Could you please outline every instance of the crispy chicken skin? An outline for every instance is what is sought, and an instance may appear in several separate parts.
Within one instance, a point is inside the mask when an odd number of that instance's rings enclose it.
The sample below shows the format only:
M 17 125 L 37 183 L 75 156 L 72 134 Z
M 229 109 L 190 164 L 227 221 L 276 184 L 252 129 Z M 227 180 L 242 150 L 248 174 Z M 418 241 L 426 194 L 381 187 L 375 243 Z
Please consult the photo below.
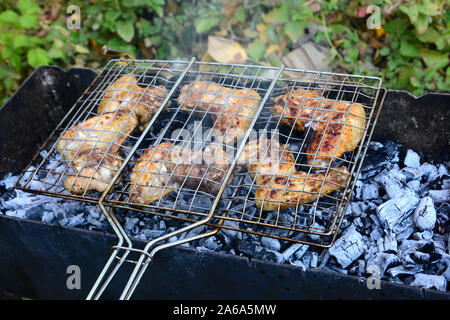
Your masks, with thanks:
M 97 112 L 99 114 L 112 112 L 116 112 L 118 110 L 130 112 L 133 112 L 139 121 L 139 129 L 143 131 L 163 102 L 168 93 L 165 87 L 160 85 L 143 88 L 138 85 L 135 75 L 128 74 L 120 77 L 107 89 L 98 107 Z
M 211 115 L 216 135 L 224 138 L 223 142 L 227 144 L 231 144 L 242 139 L 248 129 L 261 101 L 261 97 L 255 90 L 249 89 L 235 89 L 224 87 L 217 83 L 206 81 L 195 81 L 182 87 L 178 100 L 178 104 L 185 110 L 198 109 L 208 111 Z
M 224 151 L 219 145 L 213 143 L 209 145 L 202 151 L 191 150 L 165 142 L 152 147 L 145 151 L 137 161 L 130 176 L 131 183 L 130 194 L 130 201 L 135 203 L 144 204 L 149 204 L 172 192 L 184 187 L 195 190 L 199 190 L 211 193 L 218 192 L 219 188 L 225 177 L 229 165 Z
M 245 147 L 241 157 L 243 156 L 250 160 L 247 164 L 248 172 L 255 180 L 256 189 L 255 196 L 255 204 L 263 210 L 281 210 L 290 207 L 294 207 L 300 204 L 312 202 L 318 198 L 319 194 L 326 195 L 339 189 L 344 187 L 349 177 L 349 172 L 345 166 L 330 169 L 327 173 L 308 173 L 301 171 L 297 171 L 295 167 L 295 157 L 285 146 L 277 142 L 263 139 L 250 141 Z
M 166 166 L 168 155 L 172 145 L 169 143 L 162 143 L 157 146 L 153 146 L 143 153 L 136 163 L 130 176 L 131 187 L 130 188 L 130 201 L 134 203 L 143 204 L 149 204 L 178 189 L 179 185 L 174 181 L 170 181 L 170 175 L 169 168 Z
M 339 158 L 346 152 L 353 151 L 358 145 L 362 138 L 366 124 L 365 111 L 361 105 L 353 103 L 342 102 L 326 99 L 322 97 L 320 91 L 308 91 L 300 88 L 295 90 L 290 94 L 287 93 L 274 98 L 271 113 L 277 117 L 281 117 L 280 123 L 291 126 L 295 124 L 296 129 L 307 133 L 306 140 L 307 144 L 306 148 L 308 162 L 314 169 L 327 168 L 332 158 Z
M 67 178 L 64 183 L 66 189 L 70 192 L 77 194 L 82 194 L 87 191 L 91 190 L 100 192 L 104 191 L 122 164 L 122 160 L 118 153 L 119 148 L 124 141 L 137 125 L 137 120 L 133 114 L 122 111 L 115 113 L 106 113 L 102 115 L 92 117 L 72 127 L 61 136 L 56 145 L 57 150 L 65 160 L 69 162 L 75 173 Z

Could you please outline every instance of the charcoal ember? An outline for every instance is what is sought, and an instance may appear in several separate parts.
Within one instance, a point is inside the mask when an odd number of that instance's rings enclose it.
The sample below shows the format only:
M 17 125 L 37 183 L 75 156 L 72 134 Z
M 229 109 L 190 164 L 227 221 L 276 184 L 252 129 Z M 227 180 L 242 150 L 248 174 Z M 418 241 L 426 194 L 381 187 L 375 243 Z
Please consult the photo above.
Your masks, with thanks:
M 410 149 L 408 149 L 404 160 L 404 165 L 408 167 L 414 168 L 418 168 L 420 165 L 420 157 L 417 153 Z
M 442 234 L 450 232 L 450 204 L 446 202 L 442 204 L 441 204 L 437 210 L 437 212 L 438 232 Z
M 146 239 L 153 239 L 158 238 L 164 235 L 166 232 L 162 230 L 158 230 L 148 229 L 147 228 L 142 230 L 142 233 L 145 235 Z
M 67 219 L 67 223 L 65 223 L 65 226 L 72 227 L 78 226 L 84 223 L 85 222 L 84 213 L 80 213 L 80 214 L 73 216 L 69 218 L 65 218 Z
M 393 169 L 386 173 L 378 176 L 374 180 L 384 187 L 384 189 L 391 200 L 392 199 L 401 198 L 411 196 L 415 196 L 415 192 L 408 187 L 403 183 L 406 179 L 402 173 L 400 178 L 399 176 L 399 171 Z
M 388 201 L 377 207 L 377 216 L 382 224 L 386 229 L 391 230 L 396 234 L 399 234 L 406 229 L 412 225 L 412 219 L 411 214 L 415 208 L 419 201 L 419 197 L 411 195 L 410 196 L 388 200 Z
M 397 252 L 398 246 L 395 233 L 388 231 L 384 238 L 384 250 L 390 252 Z
M 296 259 L 301 259 L 302 257 L 309 248 L 309 245 L 298 243 L 294 243 L 283 251 L 282 254 L 284 261 L 287 261 L 295 254 Z
M 303 263 L 301 260 L 293 260 L 289 261 L 291 265 L 293 265 L 299 267 L 304 271 L 308 270 L 307 269 L 307 268 Z
M 398 243 L 400 243 L 407 239 L 409 239 L 413 233 L 414 233 L 415 229 L 412 222 L 407 224 L 406 223 L 406 227 L 401 233 L 397 234 L 396 238 Z
M 209 237 L 203 242 L 203 246 L 211 250 L 216 250 L 221 247 L 214 236 L 210 237 Z
M 34 206 L 26 210 L 25 213 L 24 217 L 25 219 L 36 220 L 41 220 L 42 215 L 45 209 L 43 204 L 39 204 L 41 205 Z
M 412 180 L 407 183 L 407 187 L 416 192 L 419 192 L 421 190 L 421 186 L 420 181 L 416 180 Z
M 318 262 L 318 253 L 316 252 L 311 252 L 311 256 L 310 265 L 311 268 L 317 268 Z
M 400 264 L 401 262 L 400 258 L 396 255 L 391 253 L 383 252 L 378 252 L 374 257 L 367 261 L 366 271 L 368 271 L 370 267 L 375 266 L 379 268 L 381 277 L 382 275 L 383 277 L 385 273 L 389 268 Z
M 449 281 L 450 283 L 450 265 L 448 265 L 446 269 L 442 275 L 444 276 L 448 283 Z
M 55 218 L 55 214 L 53 212 L 45 211 L 42 216 L 41 221 L 41 222 L 46 223 L 51 223 L 53 222 Z
M 362 239 L 362 235 L 357 231 L 355 226 L 351 225 L 340 238 L 336 240 L 334 244 L 329 248 L 329 252 L 331 256 L 335 257 L 337 262 L 344 268 L 348 267 L 349 265 L 363 254 L 366 248 Z
M 391 164 L 391 160 L 395 158 L 398 154 L 398 148 L 396 144 L 390 142 L 386 142 L 382 148 L 380 145 L 371 143 L 368 150 L 360 172 L 360 179 L 366 179 L 374 176 L 383 170 L 389 165 Z
M 442 202 L 450 201 L 450 189 L 444 189 L 440 190 L 430 190 L 428 193 L 429 197 L 431 197 L 435 203 L 444 203 Z
M 275 261 L 276 262 L 280 262 L 283 260 L 282 255 L 274 251 L 269 250 L 263 247 L 256 243 L 238 239 L 233 237 L 230 242 L 231 247 L 238 253 L 241 253 L 246 256 L 258 259 Z
M 262 237 L 261 240 L 261 244 L 265 247 L 271 250 L 276 251 L 280 251 L 281 246 L 279 241 L 277 239 L 268 237 Z
M 86 220 L 87 223 L 99 229 L 104 227 L 104 224 L 96 219 L 92 216 L 91 215 L 87 215 Z
M 419 168 L 428 181 L 433 181 L 439 178 L 440 176 L 439 169 L 435 166 L 429 163 L 423 163 Z
M 239 228 L 239 223 L 236 221 L 229 220 L 225 220 L 223 224 L 225 226 L 231 227 L 234 228 Z M 224 228 L 220 230 L 231 237 L 235 237 L 237 233 L 237 231 L 230 229 Z
M 426 263 L 435 263 L 440 260 L 441 256 L 442 255 L 435 251 L 437 250 L 436 249 L 434 244 L 435 243 L 431 241 L 419 248 L 419 250 L 415 253 L 420 252 L 428 255 Z
M 125 222 L 124 227 L 125 231 L 130 232 L 132 232 L 135 227 L 136 227 L 139 221 L 139 218 L 135 218 L 125 217 Z
M 379 197 L 379 188 L 377 184 L 373 183 L 366 183 L 362 185 L 361 190 L 361 200 L 365 200 L 376 199 Z
M 422 198 L 414 211 L 414 222 L 417 227 L 418 228 L 423 231 L 427 230 L 431 231 L 434 227 L 436 223 L 437 216 L 433 201 L 431 197 Z
M 424 231 L 422 232 L 416 232 L 413 234 L 413 238 L 416 240 L 423 240 L 428 241 L 432 239 L 433 237 L 433 232 L 431 231 Z
M 432 275 L 421 273 L 417 273 L 419 274 L 415 274 L 415 277 L 414 281 L 409 284 L 410 286 L 423 287 L 421 288 L 433 289 L 433 288 L 437 290 L 444 291 L 446 290 L 447 282 L 447 281 L 444 276 L 440 275 Z
M 402 265 L 398 265 L 400 266 L 393 267 L 388 270 L 387 269 L 387 274 L 392 277 L 396 277 L 399 275 L 414 275 L 423 271 L 423 266 L 419 265 L 415 265 L 411 268 L 404 268 L 406 267 Z

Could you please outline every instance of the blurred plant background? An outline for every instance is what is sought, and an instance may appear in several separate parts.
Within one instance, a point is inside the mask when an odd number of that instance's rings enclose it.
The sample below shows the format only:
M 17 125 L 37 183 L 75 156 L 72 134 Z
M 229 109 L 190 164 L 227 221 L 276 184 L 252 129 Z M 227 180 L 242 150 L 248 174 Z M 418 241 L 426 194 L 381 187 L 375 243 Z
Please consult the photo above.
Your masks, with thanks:
M 383 76 L 385 86 L 392 89 L 406 89 L 417 95 L 427 92 L 450 92 L 450 9 L 448 0 L 414 0 L 406 1 L 358 0 L 348 1 L 280 0 L 276 1 L 260 0 L 115 0 L 78 1 L 2 0 L 0 7 L 0 104 L 1 106 L 33 70 L 40 65 L 57 65 L 67 69 L 74 67 L 100 68 L 109 57 L 102 56 L 102 47 L 105 45 L 115 50 L 128 53 L 138 58 L 185 59 L 195 56 L 203 61 L 236 62 L 277 66 L 284 63 L 291 67 L 303 67 L 299 61 L 324 55 L 323 63 L 311 60 L 312 65 L 321 69 L 349 73 Z M 81 27 L 78 31 L 67 28 L 67 20 L 80 18 Z M 70 5 L 77 5 L 81 9 L 79 18 L 66 11 Z M 378 28 L 368 28 L 367 20 L 380 23 Z M 373 11 L 373 4 L 379 9 Z

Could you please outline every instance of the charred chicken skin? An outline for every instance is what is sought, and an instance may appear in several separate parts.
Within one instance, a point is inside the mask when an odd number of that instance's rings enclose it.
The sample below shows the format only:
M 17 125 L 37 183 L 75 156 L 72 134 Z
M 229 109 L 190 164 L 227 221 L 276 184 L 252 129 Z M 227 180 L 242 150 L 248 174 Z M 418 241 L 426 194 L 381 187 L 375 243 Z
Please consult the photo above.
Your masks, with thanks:
M 130 194 L 130 201 L 135 203 L 144 204 L 149 204 L 172 192 L 184 187 L 195 190 L 199 190 L 211 193 L 218 192 L 220 186 L 227 172 L 228 164 L 225 153 L 221 147 L 217 144 L 211 143 L 203 150 L 192 150 L 177 146 L 164 142 L 145 151 L 137 161 L 130 176 L 131 183 Z
M 286 93 L 274 98 L 271 113 L 275 116 L 280 118 L 280 123 L 291 126 L 295 124 L 295 128 L 306 133 L 306 150 L 308 163 L 315 169 L 327 168 L 332 159 L 341 157 L 346 152 L 352 151 L 357 147 L 363 136 L 366 123 L 366 116 L 364 108 L 360 105 L 355 103 L 339 102 L 323 98 L 320 91 L 308 91 L 300 88 L 295 90 L 290 94 Z
M 217 136 L 222 137 L 224 143 L 231 144 L 242 139 L 248 129 L 261 101 L 261 97 L 255 90 L 249 89 L 235 89 L 224 87 L 217 83 L 206 81 L 195 81 L 182 87 L 178 100 L 178 104 L 182 106 L 182 109 L 188 110 L 197 109 L 204 110 L 211 114 L 214 128 Z
M 255 198 L 255 204 L 260 208 L 267 211 L 280 210 L 306 203 L 314 201 L 321 195 L 326 195 L 344 187 L 349 177 L 348 169 L 344 166 L 329 169 L 328 173 L 309 173 L 295 170 L 295 157 L 285 146 L 275 141 L 262 139 L 250 141 L 246 146 L 241 156 L 246 158 L 242 160 L 247 162 L 248 173 L 254 178 L 256 187 Z

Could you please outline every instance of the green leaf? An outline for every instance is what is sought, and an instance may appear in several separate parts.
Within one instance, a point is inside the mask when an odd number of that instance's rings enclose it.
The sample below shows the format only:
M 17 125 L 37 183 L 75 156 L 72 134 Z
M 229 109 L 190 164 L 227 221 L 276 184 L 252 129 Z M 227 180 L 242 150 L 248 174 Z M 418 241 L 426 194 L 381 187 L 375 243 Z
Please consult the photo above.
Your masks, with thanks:
M 281 60 L 274 54 L 273 54 L 268 57 L 268 58 L 271 65 L 277 67 L 281 66 L 283 64 Z
M 27 29 L 33 29 L 37 27 L 38 25 L 37 21 L 38 17 L 37 14 L 28 14 L 21 16 L 19 19 L 19 24 L 22 28 Z
M 416 29 L 418 34 L 422 34 L 423 33 L 427 30 L 429 22 L 429 16 L 423 15 L 425 14 L 420 13 L 414 25 Z
M 257 39 L 250 43 L 246 50 L 249 56 L 253 59 L 257 61 L 261 59 L 264 56 L 266 47 L 263 41 L 259 39 Z
M 435 16 L 439 14 L 438 5 L 435 3 L 429 0 L 421 0 L 417 5 L 418 11 L 425 15 L 430 16 Z
M 263 19 L 266 23 L 275 24 L 282 24 L 288 22 L 290 19 L 290 7 L 288 2 L 284 2 L 279 8 L 276 8 L 267 13 L 268 14 L 263 15 Z
M 417 20 L 419 14 L 419 10 L 417 5 L 412 5 L 411 7 L 407 7 L 403 5 L 399 7 L 399 9 L 406 14 L 407 14 L 412 24 L 413 23 Z
M 420 49 L 412 44 L 411 44 L 405 40 L 401 41 L 401 42 L 399 51 L 401 55 L 408 57 L 412 57 L 412 58 L 416 57 L 420 57 L 419 50 Z
M 400 34 L 404 32 L 408 27 L 408 24 L 406 23 L 404 18 L 398 17 L 399 18 L 395 18 L 390 21 L 389 21 L 382 27 L 389 33 L 396 34 Z
M 30 38 L 30 37 L 24 34 L 20 34 L 16 36 L 13 41 L 13 46 L 15 49 L 23 47 L 27 47 L 31 45 Z
M 22 62 L 21 57 L 17 52 L 13 52 L 10 57 L 10 61 L 12 65 L 16 70 L 20 71 L 21 69 Z
M 81 54 L 88 54 L 89 52 L 89 50 L 81 45 L 78 44 L 76 45 L 75 46 L 76 53 L 77 52 Z
M 237 10 L 236 11 L 234 15 L 235 17 L 239 22 L 244 23 L 246 18 L 246 10 L 243 8 L 241 8 Z
M 380 55 L 383 56 L 388 56 L 390 53 L 390 49 L 386 47 L 384 47 L 380 49 Z
M 15 12 L 11 10 L 7 10 L 1 13 L 0 14 L 0 24 L 2 27 L 6 27 L 14 24 L 18 21 L 19 17 L 19 15 Z
M 48 52 L 48 57 L 52 59 L 64 59 L 65 55 L 64 51 L 60 48 L 52 47 Z
M 293 41 L 296 41 L 303 33 L 305 26 L 306 28 L 307 23 L 305 22 L 294 21 L 290 21 L 286 23 L 285 28 L 285 32 L 288 37 Z
M 18 4 L 18 8 L 21 13 L 24 14 L 36 14 L 40 12 L 42 10 L 41 9 L 37 3 L 33 0 L 19 0 Z
M 116 25 L 117 34 L 121 37 L 124 41 L 129 42 L 134 38 L 135 30 L 134 32 L 134 27 L 132 21 L 118 21 Z
M 444 68 L 449 62 L 449 54 L 441 53 L 433 50 L 425 49 L 420 49 L 420 54 L 426 65 L 431 68 L 436 69 Z
M 436 46 L 438 50 L 442 50 L 445 44 L 445 39 L 435 28 L 431 27 L 430 26 L 423 34 L 419 34 L 418 32 L 414 30 L 414 34 L 419 41 L 426 43 L 434 43 Z
M 49 64 L 50 60 L 47 54 L 47 51 L 41 48 L 37 48 L 33 49 L 30 49 L 27 53 L 27 60 L 30 65 L 34 68 L 36 68 L 40 65 L 45 65 Z
M 195 26 L 197 33 L 204 33 L 208 31 L 219 24 L 221 20 L 219 16 L 211 16 L 209 17 L 196 19 L 195 22 Z

